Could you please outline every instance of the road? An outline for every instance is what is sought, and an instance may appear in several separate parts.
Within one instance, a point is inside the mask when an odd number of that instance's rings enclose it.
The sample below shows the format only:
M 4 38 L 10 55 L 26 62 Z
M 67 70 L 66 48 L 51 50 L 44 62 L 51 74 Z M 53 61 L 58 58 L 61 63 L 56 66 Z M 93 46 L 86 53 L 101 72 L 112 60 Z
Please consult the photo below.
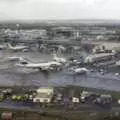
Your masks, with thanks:
M 52 104 L 47 107 L 44 108 L 42 107 L 37 103 L 37 104 L 30 102 L 14 102 L 10 100 L 6 100 L 2 102 L 0 102 L 0 108 L 4 108 L 3 109 L 5 108 L 15 110 L 33 111 L 38 112 L 60 112 L 65 111 L 63 112 L 72 111 L 76 112 L 74 111 L 80 112 L 82 111 L 83 113 L 83 111 L 90 112 L 88 111 L 93 112 L 116 112 L 116 111 L 120 112 L 120 106 L 113 105 L 105 107 L 93 104 L 83 103 L 81 103 L 75 106 L 71 107 L 64 105 L 52 105 Z

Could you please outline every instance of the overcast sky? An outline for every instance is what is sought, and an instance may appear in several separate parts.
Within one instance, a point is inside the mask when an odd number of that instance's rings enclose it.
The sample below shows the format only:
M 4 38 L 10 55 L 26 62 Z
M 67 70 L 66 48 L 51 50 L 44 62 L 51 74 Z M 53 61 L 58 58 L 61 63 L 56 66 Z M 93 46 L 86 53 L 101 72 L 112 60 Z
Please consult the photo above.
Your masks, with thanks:
M 120 21 L 120 0 L 0 0 L 0 20 L 26 20 L 30 19 L 34 20 L 49 19 L 119 19 Z

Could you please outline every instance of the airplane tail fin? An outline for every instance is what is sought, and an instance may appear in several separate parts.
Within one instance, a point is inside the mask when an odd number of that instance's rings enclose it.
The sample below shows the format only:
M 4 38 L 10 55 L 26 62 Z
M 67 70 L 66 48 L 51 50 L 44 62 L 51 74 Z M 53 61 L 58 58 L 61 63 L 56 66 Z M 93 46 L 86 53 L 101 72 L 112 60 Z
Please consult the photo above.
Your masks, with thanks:
M 9 43 L 7 43 L 8 48 L 13 48 L 13 46 Z
M 56 59 L 58 58 L 56 54 L 53 54 L 53 59 L 57 60 Z

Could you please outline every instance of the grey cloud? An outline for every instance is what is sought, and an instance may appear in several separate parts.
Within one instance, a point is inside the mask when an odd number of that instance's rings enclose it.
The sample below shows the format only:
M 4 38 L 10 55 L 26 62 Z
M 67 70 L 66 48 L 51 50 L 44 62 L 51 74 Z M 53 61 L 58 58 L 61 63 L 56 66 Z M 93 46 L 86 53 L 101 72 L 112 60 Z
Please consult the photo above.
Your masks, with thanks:
M 58 18 L 65 19 L 71 19 L 90 18 L 98 18 L 105 19 L 103 18 L 112 19 L 120 19 L 119 12 L 120 14 L 120 6 L 119 8 L 120 1 L 118 0 L 0 0 L 0 11 L 4 13 L 9 16 L 7 17 L 12 19 L 16 18 L 17 19 L 53 19 L 51 18 L 60 19 Z M 0 17 L 1 20 L 3 18 L 1 17 Z M 4 15 L 3 17 L 5 18 Z

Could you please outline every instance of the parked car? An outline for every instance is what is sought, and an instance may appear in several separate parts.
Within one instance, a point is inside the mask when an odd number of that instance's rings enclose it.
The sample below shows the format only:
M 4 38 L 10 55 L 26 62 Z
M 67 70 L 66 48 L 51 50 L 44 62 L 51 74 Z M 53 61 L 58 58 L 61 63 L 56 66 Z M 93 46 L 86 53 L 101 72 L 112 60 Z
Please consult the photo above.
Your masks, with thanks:
M 93 92 L 83 91 L 81 94 L 80 99 L 82 103 L 83 101 L 83 103 L 87 101 L 91 101 L 91 102 L 95 99 L 100 96 L 98 93 Z
M 101 97 L 97 97 L 93 102 L 100 105 L 106 105 L 111 104 L 112 100 L 112 96 L 110 95 L 103 94 L 101 95 L 99 96 Z

